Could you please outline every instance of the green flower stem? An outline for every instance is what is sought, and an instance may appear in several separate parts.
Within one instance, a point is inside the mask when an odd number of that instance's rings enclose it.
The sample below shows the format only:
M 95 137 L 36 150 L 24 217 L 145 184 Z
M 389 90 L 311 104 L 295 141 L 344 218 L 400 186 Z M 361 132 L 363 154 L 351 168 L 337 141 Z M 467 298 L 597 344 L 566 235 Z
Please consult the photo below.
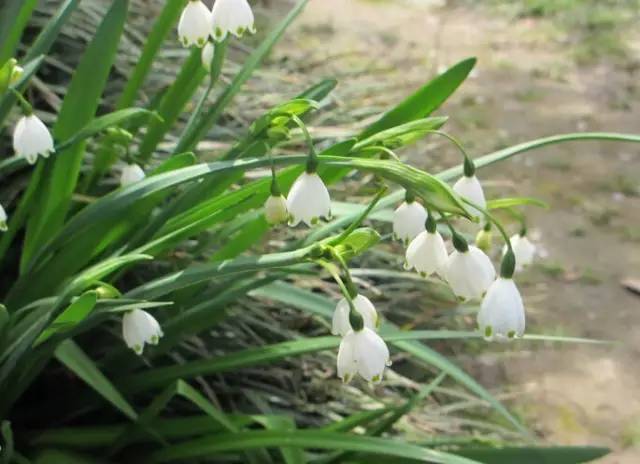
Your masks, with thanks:
M 10 89 L 15 96 L 16 96 L 24 114 L 28 116 L 32 114 L 33 114 L 33 108 L 31 104 L 26 100 L 20 92 L 15 89 L 16 88 L 11 87 Z
M 512 249 L 509 236 L 501 223 L 497 220 L 495 216 L 490 213 L 487 209 L 481 207 L 473 202 L 470 201 L 465 198 L 461 198 L 463 202 L 483 213 L 488 221 L 494 224 L 500 233 L 503 237 L 506 244 L 509 250 L 512 251 Z
M 316 172 L 318 164 L 318 159 L 316 151 L 314 145 L 313 140 L 306 126 L 302 120 L 296 115 L 292 113 L 291 119 L 302 131 L 309 148 L 309 153 L 306 168 L 306 172 L 310 174 Z
M 465 176 L 470 177 L 475 174 L 475 165 L 473 161 L 468 154 L 461 143 L 454 137 L 450 135 L 443 131 L 437 130 L 428 130 L 427 133 L 439 135 L 446 138 L 454 144 L 462 154 L 464 158 L 464 172 Z
M 368 216 L 373 209 L 387 191 L 388 187 L 383 186 L 376 195 L 363 212 L 334 240 L 330 241 L 330 245 L 336 245 L 340 243 L 346 239 L 355 229 L 357 229 Z
M 323 259 L 316 260 L 316 262 L 328 271 L 338 285 L 349 306 L 349 320 L 352 328 L 356 331 L 361 330 L 364 326 L 364 322 L 362 317 L 353 304 L 353 299 L 357 294 L 348 269 L 343 259 L 336 253 L 332 253 L 333 257 L 337 259 L 343 269 L 345 277 L 345 280 L 342 279 L 335 265 Z

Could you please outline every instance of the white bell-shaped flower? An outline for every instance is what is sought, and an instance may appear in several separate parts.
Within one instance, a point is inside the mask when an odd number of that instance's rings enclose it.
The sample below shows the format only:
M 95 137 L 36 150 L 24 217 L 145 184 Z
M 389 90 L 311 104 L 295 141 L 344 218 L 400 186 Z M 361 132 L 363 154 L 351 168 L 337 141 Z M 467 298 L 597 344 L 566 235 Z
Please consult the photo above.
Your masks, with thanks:
M 154 317 L 147 312 L 139 309 L 124 313 L 122 327 L 124 340 L 128 347 L 132 349 L 138 354 L 142 354 L 145 344 L 157 345 L 163 333 L 159 324 Z
M 145 178 L 145 173 L 141 167 L 137 164 L 127 164 L 122 170 L 120 180 L 120 185 L 124 187 L 125 186 L 135 183 Z
M 516 337 L 520 337 L 524 334 L 525 328 L 525 312 L 523 302 L 519 291 L 512 278 L 501 277 L 491 284 L 482 302 L 480 310 L 477 317 L 477 322 L 482 333 L 487 340 L 505 341 Z
M 212 10 L 213 20 L 213 36 L 215 40 L 220 41 L 224 40 L 229 33 L 234 35 L 239 38 L 248 30 L 251 34 L 255 33 L 254 20 L 254 16 L 251 8 L 247 0 L 216 0 Z
M 358 331 L 350 331 L 345 335 L 340 344 L 337 359 L 337 365 L 338 375 L 345 383 L 350 381 L 356 374 L 360 374 L 364 379 L 370 382 L 378 383 L 382 380 L 385 367 L 390 365 L 390 356 L 388 348 L 385 342 L 376 332 L 369 328 L 365 327 Z
M 406 252 L 406 269 L 415 269 L 422 277 L 427 277 L 434 273 L 437 273 L 443 277 L 446 268 L 448 257 L 446 246 L 442 237 L 437 231 L 432 232 L 425 230 L 413 239 L 409 245 Z
M 346 298 L 342 298 L 337 304 L 333 315 L 332 324 L 332 334 L 337 335 L 344 336 L 353 329 L 349 320 L 350 307 Z M 377 327 L 378 317 L 375 307 L 368 298 L 359 294 L 352 299 L 355 310 L 362 316 L 364 327 L 374 330 Z
M 316 224 L 320 217 L 330 219 L 330 213 L 331 203 L 329 193 L 324 183 L 317 173 L 309 173 L 305 172 L 297 178 L 292 187 L 287 198 L 287 206 L 290 217 L 290 225 L 295 226 L 302 221 L 309 226 Z
M 25 116 L 21 117 L 16 126 L 13 135 L 13 145 L 16 155 L 25 157 L 29 164 L 35 164 L 39 155 L 46 158 L 54 151 L 54 145 L 52 136 L 45 124 L 34 114 Z
M 532 263 L 536 252 L 536 246 L 528 239 L 526 235 L 516 234 L 510 238 L 511 245 L 515 255 L 516 263 L 515 271 L 519 271 Z M 506 254 L 508 248 L 506 244 L 503 249 L 503 255 Z
M 205 46 L 211 33 L 212 23 L 212 14 L 208 7 L 200 0 L 189 0 L 183 11 L 178 24 L 178 33 L 181 43 L 186 47 L 193 45 L 200 47 Z
M 415 201 L 405 201 L 394 211 L 393 220 L 393 233 L 395 238 L 402 241 L 407 244 L 425 229 L 425 222 L 428 216 L 427 212 L 421 204 Z
M 463 176 L 454 184 L 453 189 L 455 192 L 463 198 L 473 203 L 483 209 L 486 209 L 486 200 L 482 186 L 477 177 L 475 175 L 471 176 Z M 468 213 L 476 217 L 484 215 L 483 213 L 474 207 L 467 204 L 465 207 Z
M 208 41 L 202 49 L 201 54 L 201 58 L 204 69 L 209 72 L 211 71 L 211 67 L 214 56 L 215 51 L 215 47 L 212 42 Z
M 1 204 L 0 205 L 0 232 L 4 232 L 8 230 L 7 222 L 8 218 L 6 212 Z
M 280 195 L 275 195 L 271 194 L 265 203 L 265 217 L 268 223 L 274 225 L 283 223 L 288 221 L 289 213 L 287 207 L 287 202 L 284 196 Z
M 496 275 L 495 269 L 489 257 L 477 247 L 464 244 L 466 248 L 461 247 L 456 244 L 456 236 L 454 236 L 454 244 L 456 248 L 448 258 L 446 268 L 446 279 L 455 295 L 467 299 L 480 298 L 489 287 L 494 280 Z

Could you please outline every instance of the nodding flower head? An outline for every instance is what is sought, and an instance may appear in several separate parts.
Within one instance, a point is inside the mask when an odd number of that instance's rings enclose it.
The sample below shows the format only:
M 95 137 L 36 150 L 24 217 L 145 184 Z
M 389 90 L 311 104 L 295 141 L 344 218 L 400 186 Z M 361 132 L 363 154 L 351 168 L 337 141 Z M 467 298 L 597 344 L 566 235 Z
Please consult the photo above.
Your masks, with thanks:
M 486 201 L 483 189 L 481 184 L 476 176 L 473 175 L 469 177 L 463 176 L 453 185 L 453 190 L 464 199 L 468 200 L 484 210 L 486 207 Z M 480 217 L 484 214 L 473 206 L 466 205 L 466 209 L 469 214 L 476 217 Z
M 516 234 L 510 238 L 511 245 L 515 256 L 515 270 L 519 271 L 532 263 L 536 252 L 536 246 L 528 239 L 526 235 Z M 507 246 L 505 245 L 503 249 L 503 256 L 507 251 Z
M 212 16 L 211 12 L 201 0 L 189 0 L 183 11 L 178 24 L 178 33 L 181 43 L 186 47 L 194 45 L 201 47 L 205 46 L 211 33 L 212 23 Z
M 29 164 L 35 164 L 39 155 L 46 158 L 54 151 L 54 145 L 52 136 L 45 124 L 34 114 L 30 114 L 20 118 L 15 128 L 13 135 L 13 145 L 16 155 L 24 157 Z
M 268 223 L 272 225 L 275 225 L 287 222 L 289 215 L 287 207 L 287 202 L 284 196 L 280 195 L 270 195 L 265 204 L 265 217 Z
M 514 338 L 523 336 L 525 329 L 525 312 L 523 302 L 519 291 L 512 278 L 500 277 L 494 282 L 490 286 L 482 302 L 480 310 L 477 317 L 477 321 L 481 332 L 487 340 L 506 341 Z
M 395 238 L 402 241 L 407 244 L 425 229 L 425 222 L 428 216 L 427 212 L 421 204 L 414 200 L 403 202 L 395 211 L 393 217 L 393 233 Z
M 438 273 L 440 276 L 444 276 L 448 257 L 447 250 L 443 239 L 437 230 L 431 232 L 426 230 L 416 236 L 409 245 L 406 251 L 406 269 L 415 269 L 422 277 L 427 277 L 434 273 Z
M 337 364 L 338 376 L 346 383 L 353 379 L 357 373 L 369 382 L 377 383 L 381 382 L 384 373 L 385 367 L 390 365 L 390 356 L 388 348 L 383 339 L 370 328 L 365 327 L 358 331 L 349 331 L 343 338 L 340 344 L 337 359 Z
M 324 183 L 318 174 L 314 172 L 312 173 L 305 172 L 300 175 L 291 188 L 287 198 L 287 206 L 290 216 L 290 225 L 295 226 L 302 221 L 309 226 L 315 225 L 321 216 L 329 220 L 331 204 L 329 193 Z
M 156 319 L 147 312 L 139 309 L 136 309 L 124 314 L 122 323 L 123 337 L 128 347 L 132 349 L 138 354 L 142 354 L 145 344 L 157 345 L 163 334 L 160 326 Z
M 460 297 L 467 299 L 480 298 L 489 287 L 496 277 L 495 269 L 491 261 L 487 255 L 475 246 L 468 246 L 466 250 L 454 250 L 449 257 L 446 266 L 446 279 L 455 294 Z
M 346 336 L 348 332 L 352 330 L 352 327 L 349 318 L 350 307 L 346 298 L 342 298 L 337 304 L 333 315 L 332 326 L 332 333 L 335 335 Z M 368 298 L 359 294 L 353 300 L 353 304 L 356 311 L 362 316 L 364 327 L 374 330 L 377 328 L 378 316 L 374 306 Z
M 254 20 L 254 16 L 251 8 L 247 0 L 216 0 L 212 10 L 213 20 L 213 38 L 217 41 L 223 41 L 230 33 L 240 38 L 247 30 L 251 33 L 255 33 Z
M 137 164 L 127 164 L 122 170 L 120 180 L 120 185 L 124 187 L 139 181 L 145 178 L 145 173 L 141 167 Z

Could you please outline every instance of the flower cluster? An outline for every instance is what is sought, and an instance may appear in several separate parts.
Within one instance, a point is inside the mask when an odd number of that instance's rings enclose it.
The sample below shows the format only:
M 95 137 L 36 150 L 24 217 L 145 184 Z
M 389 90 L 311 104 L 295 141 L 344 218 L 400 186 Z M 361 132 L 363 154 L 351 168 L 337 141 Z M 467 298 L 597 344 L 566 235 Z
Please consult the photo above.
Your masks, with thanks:
M 181 15 L 178 27 L 178 33 L 180 40 L 185 47 L 194 46 L 203 47 L 203 61 L 208 69 L 213 57 L 213 45 L 209 42 L 210 38 L 219 42 L 224 40 L 230 34 L 240 37 L 247 31 L 255 33 L 253 12 L 247 0 L 216 0 L 212 11 L 200 0 L 189 0 Z

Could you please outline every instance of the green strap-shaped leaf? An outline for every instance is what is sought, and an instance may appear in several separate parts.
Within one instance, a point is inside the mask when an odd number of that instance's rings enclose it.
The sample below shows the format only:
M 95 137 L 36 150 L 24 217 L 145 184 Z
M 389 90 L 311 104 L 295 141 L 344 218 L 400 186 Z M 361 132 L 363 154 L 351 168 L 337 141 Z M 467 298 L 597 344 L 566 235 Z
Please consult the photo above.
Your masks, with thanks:
M 114 0 L 82 58 L 74 74 L 65 97 L 53 131 L 56 140 L 68 140 L 94 119 L 97 108 L 117 51 L 119 40 L 123 30 L 128 8 L 128 0 Z M 28 224 L 26 238 L 21 259 L 21 269 L 24 269 L 38 248 L 54 233 L 58 231 L 64 222 L 77 181 L 84 153 L 84 144 L 80 143 L 57 153 L 48 162 L 46 175 L 39 189 L 37 206 L 33 211 Z
M 23 32 L 38 2 L 37 0 L 5 0 L 5 4 L 0 9 L 0 66 L 15 54 Z
M 54 321 L 43 331 L 34 344 L 36 346 L 45 341 L 57 332 L 68 330 L 79 323 L 87 317 L 96 305 L 97 301 L 97 292 L 91 291 L 82 295 L 53 320 Z
M 59 361 L 80 378 L 127 417 L 134 420 L 138 417 L 135 411 L 122 395 L 102 373 L 95 364 L 73 340 L 66 340 L 59 345 L 55 352 L 55 357 Z
M 61 29 L 66 22 L 72 12 L 76 9 L 81 0 L 65 0 L 60 6 L 56 13 L 49 19 L 44 27 L 41 31 L 36 39 L 27 51 L 24 60 L 29 61 L 39 56 L 48 54 L 49 50 L 56 39 Z

